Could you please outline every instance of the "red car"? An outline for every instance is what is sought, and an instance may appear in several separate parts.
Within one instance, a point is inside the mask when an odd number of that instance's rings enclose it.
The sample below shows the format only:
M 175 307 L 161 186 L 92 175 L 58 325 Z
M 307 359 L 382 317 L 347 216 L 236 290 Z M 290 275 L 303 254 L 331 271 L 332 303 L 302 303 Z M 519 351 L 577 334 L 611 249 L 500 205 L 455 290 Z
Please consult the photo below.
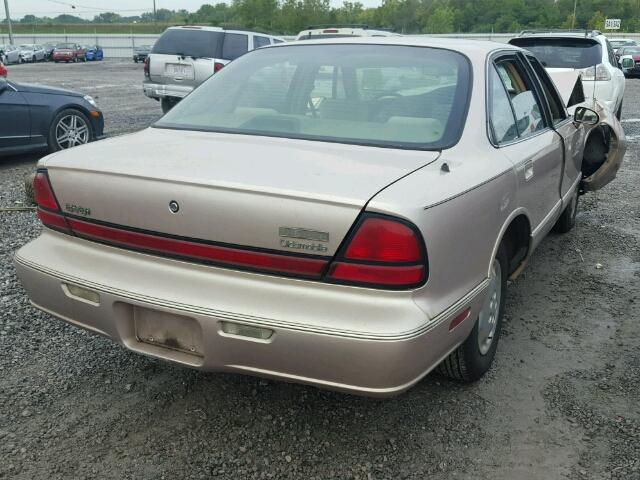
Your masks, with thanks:
M 70 62 L 87 61 L 86 56 L 86 50 L 81 46 L 77 44 L 73 43 L 64 43 L 56 45 L 52 55 L 53 60 L 57 63 L 62 61 L 66 62 Z
M 0 62 L 0 77 L 6 77 L 8 74 L 8 72 L 6 68 L 2 62 Z

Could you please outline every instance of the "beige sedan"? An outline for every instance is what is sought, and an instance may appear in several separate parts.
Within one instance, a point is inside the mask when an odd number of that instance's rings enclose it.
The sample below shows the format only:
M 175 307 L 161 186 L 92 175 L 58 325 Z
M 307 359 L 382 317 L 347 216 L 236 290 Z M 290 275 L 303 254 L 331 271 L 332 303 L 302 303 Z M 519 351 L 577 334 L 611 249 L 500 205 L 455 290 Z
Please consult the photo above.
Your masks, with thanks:
M 544 236 L 553 228 L 566 232 L 575 224 L 585 136 L 601 123 L 597 112 L 581 107 L 570 117 L 551 79 L 532 55 L 515 47 L 486 42 L 395 37 L 320 40 L 278 45 L 248 53 L 217 73 L 148 130 L 54 154 L 41 160 L 34 184 L 43 233 L 15 254 L 16 269 L 34 305 L 60 319 L 109 338 L 134 351 L 200 369 L 257 375 L 375 396 L 393 395 L 409 388 L 435 368 L 456 379 L 473 382 L 491 367 L 501 330 L 507 279 L 518 274 Z M 623 157 L 625 136 L 617 123 L 609 134 L 616 136 L 616 151 L 602 153 Z M 617 168 L 619 160 L 601 168 Z

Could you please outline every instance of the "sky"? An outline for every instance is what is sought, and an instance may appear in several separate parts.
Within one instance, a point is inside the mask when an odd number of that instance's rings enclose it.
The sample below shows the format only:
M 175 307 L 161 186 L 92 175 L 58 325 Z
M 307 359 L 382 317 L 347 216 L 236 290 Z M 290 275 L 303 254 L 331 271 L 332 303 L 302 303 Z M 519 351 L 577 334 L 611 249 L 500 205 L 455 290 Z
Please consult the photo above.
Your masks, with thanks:
M 153 5 L 153 0 L 78 0 L 78 3 L 74 0 L 8 0 L 12 19 L 17 19 L 29 14 L 54 17 L 61 14 L 71 14 L 90 19 L 97 14 L 107 11 L 115 12 L 124 16 L 137 15 L 146 11 L 152 11 Z M 156 8 L 179 9 L 186 9 L 190 11 L 195 11 L 204 3 L 220 3 L 213 0 L 156 0 Z M 359 0 L 366 6 L 378 6 L 382 0 Z M 331 0 L 332 6 L 338 6 L 342 4 L 342 0 Z M 0 18 L 4 17 L 3 5 L 0 1 Z M 70 6 L 75 5 L 75 9 Z

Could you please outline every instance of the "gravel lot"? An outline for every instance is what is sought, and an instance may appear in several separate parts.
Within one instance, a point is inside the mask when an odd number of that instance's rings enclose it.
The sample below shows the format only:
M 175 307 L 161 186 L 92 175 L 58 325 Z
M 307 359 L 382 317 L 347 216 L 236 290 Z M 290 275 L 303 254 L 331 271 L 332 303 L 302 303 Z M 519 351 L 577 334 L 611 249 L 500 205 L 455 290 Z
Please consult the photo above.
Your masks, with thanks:
M 576 230 L 565 236 L 550 235 L 538 249 L 524 275 L 509 287 L 505 328 L 494 367 L 478 384 L 460 385 L 433 374 L 404 395 L 389 400 L 371 400 L 301 386 L 230 375 L 201 373 L 136 355 L 103 339 L 69 326 L 31 308 L 11 265 L 13 252 L 40 232 L 34 213 L 0 213 L 0 478 L 34 479 L 81 478 L 144 479 L 206 478 L 347 479 L 557 479 L 640 479 L 640 316 L 635 309 L 640 303 L 640 170 L 637 159 L 640 146 L 640 80 L 627 80 L 624 119 L 630 145 L 619 178 L 602 192 L 583 197 Z M 104 110 L 108 135 L 120 134 L 143 128 L 160 116 L 159 104 L 141 95 L 142 66 L 131 63 L 105 62 L 82 64 L 46 64 L 10 66 L 10 79 L 72 88 L 93 95 Z M 12 206 L 23 200 L 22 176 L 33 169 L 37 156 L 0 158 L 0 206 Z

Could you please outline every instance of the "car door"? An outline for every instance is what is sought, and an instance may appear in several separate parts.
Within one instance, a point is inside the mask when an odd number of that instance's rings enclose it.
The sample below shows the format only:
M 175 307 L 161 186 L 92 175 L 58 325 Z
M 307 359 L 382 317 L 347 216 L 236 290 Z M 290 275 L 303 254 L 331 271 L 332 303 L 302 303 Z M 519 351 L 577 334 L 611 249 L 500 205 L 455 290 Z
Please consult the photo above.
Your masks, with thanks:
M 491 117 L 494 138 L 503 153 L 512 163 L 516 172 L 518 187 L 518 202 L 528 213 L 531 224 L 532 234 L 536 243 L 551 229 L 561 210 L 560 189 L 563 172 L 563 144 L 561 136 L 552 129 L 545 109 L 539 98 L 540 93 L 534 78 L 530 76 L 521 56 L 515 53 L 494 56 L 489 73 L 490 90 L 492 101 Z
M 544 93 L 541 97 L 546 105 L 554 129 L 563 139 L 564 152 L 562 181 L 560 189 L 561 195 L 565 204 L 570 200 L 570 195 L 578 186 L 581 176 L 581 168 L 585 142 L 585 129 L 580 125 L 574 123 L 567 111 L 554 83 L 541 63 L 535 56 L 527 54 L 526 58 Z
M 10 83 L 4 80 L 0 80 L 0 116 L 0 149 L 22 146 L 30 144 L 30 115 L 29 106 L 23 95 Z

